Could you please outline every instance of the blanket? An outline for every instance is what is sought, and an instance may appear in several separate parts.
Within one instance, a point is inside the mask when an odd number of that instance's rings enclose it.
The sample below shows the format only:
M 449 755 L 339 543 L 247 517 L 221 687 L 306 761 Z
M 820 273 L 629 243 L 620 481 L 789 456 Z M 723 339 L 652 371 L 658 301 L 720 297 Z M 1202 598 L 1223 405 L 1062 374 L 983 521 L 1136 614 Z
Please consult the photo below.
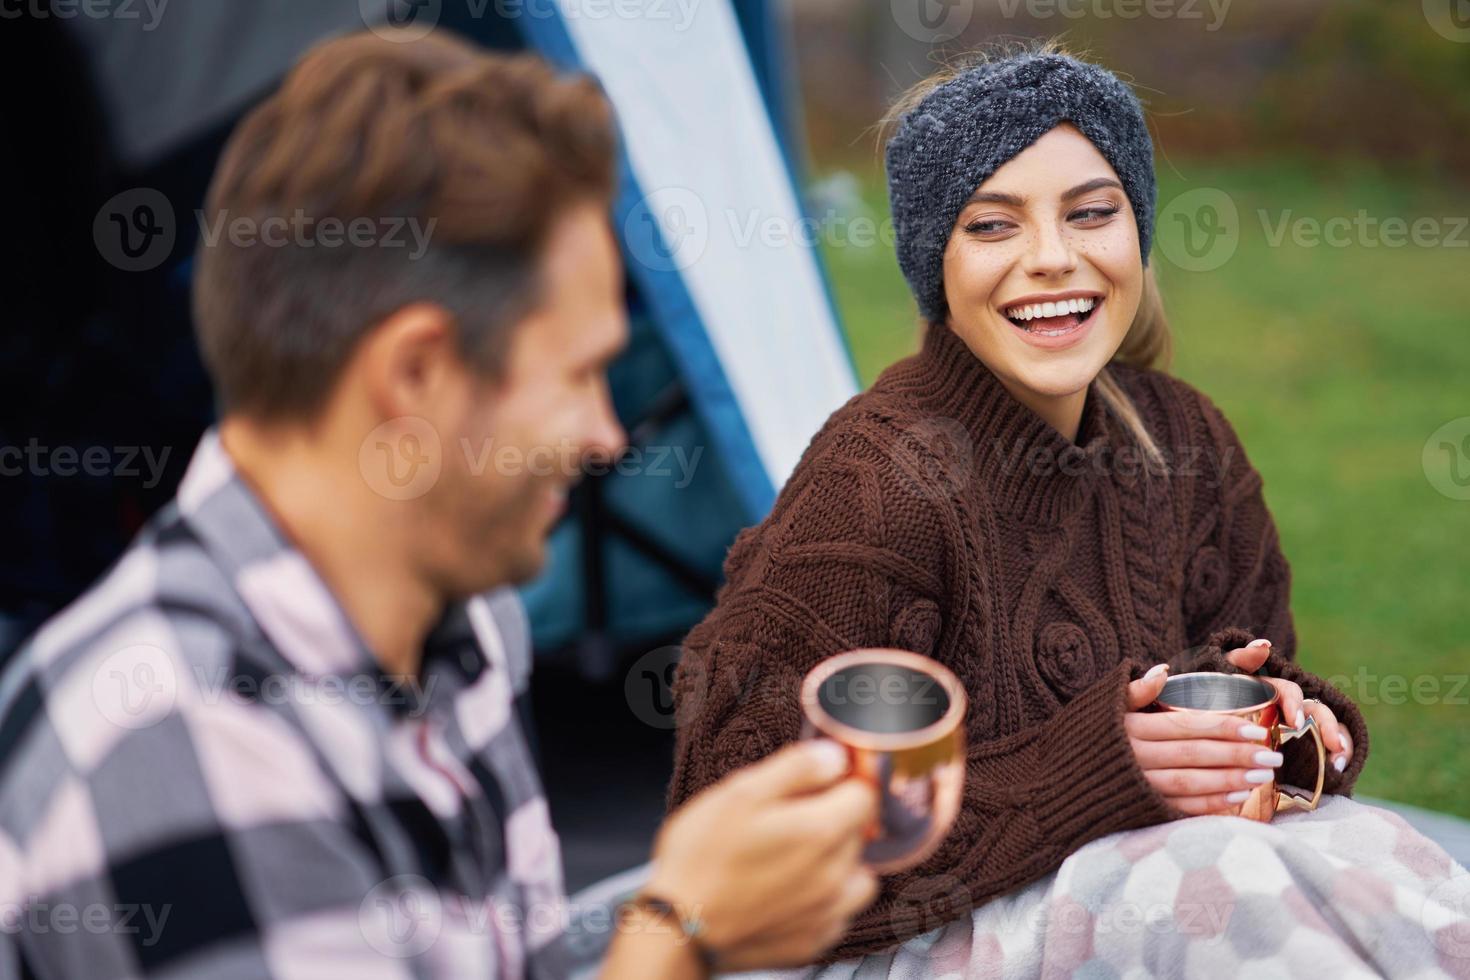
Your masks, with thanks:
M 916 980 L 920 978 L 1201 977 L 1457 977 L 1470 978 L 1470 873 L 1393 812 L 1342 797 L 1327 797 L 1316 811 L 1280 814 L 1269 825 L 1229 816 L 1196 817 L 1101 838 L 1082 847 L 1048 877 L 998 898 L 889 951 L 818 968 L 725 974 L 743 980 Z

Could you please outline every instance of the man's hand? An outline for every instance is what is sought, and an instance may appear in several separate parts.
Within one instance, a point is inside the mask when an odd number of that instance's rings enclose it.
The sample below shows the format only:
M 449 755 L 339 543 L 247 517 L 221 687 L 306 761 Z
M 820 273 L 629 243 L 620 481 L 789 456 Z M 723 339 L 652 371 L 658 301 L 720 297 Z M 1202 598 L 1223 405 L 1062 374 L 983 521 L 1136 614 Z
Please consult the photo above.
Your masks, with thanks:
M 852 917 L 870 904 L 878 891 L 875 875 L 860 863 L 864 830 L 876 816 L 877 796 L 868 783 L 846 777 L 848 762 L 844 749 L 829 740 L 793 744 L 755 764 L 735 772 L 686 803 L 664 825 L 655 844 L 652 876 L 645 890 L 674 904 L 682 916 L 703 921 L 703 943 L 717 954 L 722 971 L 805 965 L 841 940 Z

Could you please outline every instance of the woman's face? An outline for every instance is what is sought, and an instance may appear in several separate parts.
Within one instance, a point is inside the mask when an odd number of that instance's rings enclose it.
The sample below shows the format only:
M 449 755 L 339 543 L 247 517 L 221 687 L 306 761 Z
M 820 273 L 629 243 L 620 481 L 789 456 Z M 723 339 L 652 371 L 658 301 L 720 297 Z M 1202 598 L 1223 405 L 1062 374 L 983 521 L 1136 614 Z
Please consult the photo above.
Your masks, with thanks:
M 1114 355 L 1132 323 L 1140 301 L 1143 277 L 1135 217 L 1115 172 L 1094 145 L 1068 122 L 1052 129 L 985 180 L 961 210 L 944 254 L 943 274 L 951 329 L 1004 381 L 1045 398 L 1066 396 L 1084 389 Z M 1032 305 L 1050 302 L 1067 304 L 1049 309 Z M 1081 313 L 1065 311 L 1080 302 Z

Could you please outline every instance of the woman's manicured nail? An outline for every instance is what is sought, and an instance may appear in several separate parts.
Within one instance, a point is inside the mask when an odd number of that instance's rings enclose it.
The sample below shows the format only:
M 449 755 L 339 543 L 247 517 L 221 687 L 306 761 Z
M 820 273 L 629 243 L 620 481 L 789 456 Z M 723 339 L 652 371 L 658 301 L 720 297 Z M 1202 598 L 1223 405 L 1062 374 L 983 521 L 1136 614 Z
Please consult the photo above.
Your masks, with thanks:
M 1282 765 L 1284 760 L 1282 754 L 1278 752 L 1269 750 L 1263 750 L 1256 753 L 1253 758 L 1255 764 L 1261 766 L 1278 767 Z
M 1271 781 L 1274 777 L 1274 773 L 1268 769 L 1257 769 L 1248 771 L 1245 777 L 1246 781 L 1255 784 L 1262 784 Z
M 1238 731 L 1238 735 L 1241 739 L 1249 741 L 1261 741 L 1267 738 L 1268 734 L 1266 729 L 1258 725 L 1252 724 L 1248 724 L 1241 727 Z
M 1158 664 L 1148 670 L 1144 676 L 1145 679 L 1151 679 L 1163 673 L 1167 672 L 1168 668 L 1166 664 Z
M 1339 756 L 1334 759 L 1333 764 L 1335 770 L 1340 773 L 1344 771 L 1348 760 L 1346 756 Z
M 1299 708 L 1295 718 L 1294 727 L 1301 728 L 1305 723 L 1305 717 L 1304 712 Z
M 1226 799 L 1228 803 L 1237 804 L 1244 802 L 1250 797 L 1252 790 L 1238 790 L 1227 795 Z
M 1270 641 L 1264 638 L 1260 638 L 1253 641 L 1247 646 L 1252 647 L 1257 647 L 1261 646 L 1270 647 L 1271 645 Z

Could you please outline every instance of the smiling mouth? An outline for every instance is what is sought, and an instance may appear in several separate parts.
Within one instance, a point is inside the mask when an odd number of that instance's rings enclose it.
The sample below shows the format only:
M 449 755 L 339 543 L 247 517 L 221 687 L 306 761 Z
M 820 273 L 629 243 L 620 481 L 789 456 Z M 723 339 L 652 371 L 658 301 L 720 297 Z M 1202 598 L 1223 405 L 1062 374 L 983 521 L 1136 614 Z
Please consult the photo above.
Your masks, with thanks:
M 1051 303 L 1031 304 L 1005 309 L 1004 315 L 1013 325 L 1027 333 L 1043 336 L 1060 336 L 1075 330 L 1090 319 L 1104 302 L 1101 298 L 1084 297 Z

